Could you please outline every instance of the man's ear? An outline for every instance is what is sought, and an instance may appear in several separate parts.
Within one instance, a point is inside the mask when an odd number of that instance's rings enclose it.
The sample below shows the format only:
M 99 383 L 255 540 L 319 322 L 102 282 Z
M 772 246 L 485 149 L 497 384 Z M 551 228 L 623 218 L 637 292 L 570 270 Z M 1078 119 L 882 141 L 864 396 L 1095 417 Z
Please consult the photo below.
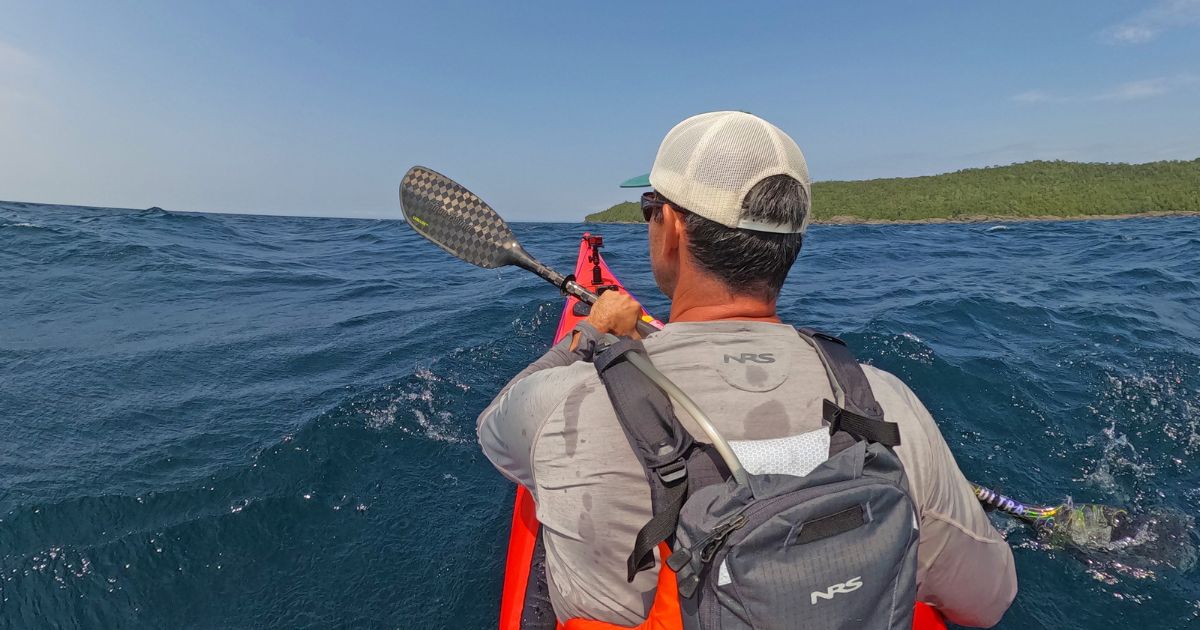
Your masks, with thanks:
M 664 204 L 661 211 L 662 217 L 663 253 L 669 255 L 676 256 L 686 232 L 686 228 L 682 213 L 677 212 L 670 204 Z

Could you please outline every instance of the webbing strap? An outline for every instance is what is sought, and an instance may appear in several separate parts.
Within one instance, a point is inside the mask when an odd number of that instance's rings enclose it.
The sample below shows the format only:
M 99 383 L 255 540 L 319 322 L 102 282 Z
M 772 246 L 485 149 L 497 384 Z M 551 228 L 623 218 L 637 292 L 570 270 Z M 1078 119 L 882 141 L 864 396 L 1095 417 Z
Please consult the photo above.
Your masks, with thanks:
M 841 339 L 807 328 L 798 329 L 804 339 L 813 345 L 822 361 L 835 391 L 838 405 L 847 410 L 864 417 L 883 420 L 883 413 L 873 395 L 869 384 L 859 363 Z
M 900 444 L 900 435 L 898 425 L 885 421 L 883 411 L 874 397 L 869 383 L 861 366 L 843 341 L 835 337 L 807 328 L 799 328 L 799 335 L 813 346 L 824 366 L 836 399 L 836 404 L 824 401 L 823 415 L 830 424 L 831 433 L 841 430 L 859 438 L 893 447 Z
M 829 400 L 823 400 L 823 418 L 829 423 L 831 433 L 838 431 L 843 431 L 859 438 L 893 447 L 900 445 L 900 435 L 898 426 L 894 423 L 866 418 L 840 408 Z
M 653 517 L 640 529 L 635 538 L 634 547 L 627 559 L 627 581 L 631 583 L 640 571 L 654 567 L 653 551 L 659 544 L 674 534 L 680 513 L 688 495 L 686 479 L 666 486 L 662 497 L 665 504 L 661 510 L 655 509 Z
M 653 516 L 636 535 L 633 550 L 627 560 L 628 578 L 631 582 L 639 571 L 653 567 L 653 550 L 658 544 L 673 535 L 680 511 L 687 495 L 688 481 L 687 458 L 695 443 L 690 433 L 680 424 L 667 395 L 624 358 L 628 352 L 645 352 L 641 341 L 625 338 L 598 352 L 593 362 L 604 385 L 627 440 L 644 468 L 651 490 Z

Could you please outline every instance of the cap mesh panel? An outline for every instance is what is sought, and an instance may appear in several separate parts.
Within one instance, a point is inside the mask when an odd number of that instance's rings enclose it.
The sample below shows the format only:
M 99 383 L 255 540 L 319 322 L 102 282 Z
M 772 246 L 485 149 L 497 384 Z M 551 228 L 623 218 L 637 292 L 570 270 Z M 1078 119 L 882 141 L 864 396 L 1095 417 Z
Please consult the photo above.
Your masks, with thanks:
M 661 194 L 691 211 L 729 227 L 737 227 L 743 218 L 743 200 L 753 186 L 765 178 L 775 175 L 787 175 L 799 180 L 809 193 L 810 183 L 807 166 L 802 153 L 794 141 L 783 132 L 761 118 L 741 112 L 713 112 L 692 117 L 682 122 L 670 131 L 661 144 L 650 177 L 651 183 Z M 804 231 L 809 214 L 796 217 L 794 231 Z

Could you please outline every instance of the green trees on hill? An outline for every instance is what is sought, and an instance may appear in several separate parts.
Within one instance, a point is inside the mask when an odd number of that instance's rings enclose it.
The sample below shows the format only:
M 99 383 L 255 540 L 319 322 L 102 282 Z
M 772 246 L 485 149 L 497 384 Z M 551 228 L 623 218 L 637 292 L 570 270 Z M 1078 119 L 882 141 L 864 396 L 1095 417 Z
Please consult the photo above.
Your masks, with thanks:
M 818 221 L 903 220 L 963 219 L 983 216 L 1006 217 L 1059 217 L 1166 212 L 1200 211 L 1200 159 L 1189 161 L 1162 161 L 1143 164 L 1078 163 L 1062 161 L 1035 161 L 1005 166 L 969 169 L 933 176 L 852 181 L 827 181 L 813 183 L 814 219 Z M 642 221 L 639 204 L 626 202 L 589 216 L 584 220 L 601 222 Z
M 644 222 L 640 205 L 640 202 L 621 202 L 601 212 L 590 214 L 585 217 L 585 221 L 589 222 L 612 223 L 621 223 Z

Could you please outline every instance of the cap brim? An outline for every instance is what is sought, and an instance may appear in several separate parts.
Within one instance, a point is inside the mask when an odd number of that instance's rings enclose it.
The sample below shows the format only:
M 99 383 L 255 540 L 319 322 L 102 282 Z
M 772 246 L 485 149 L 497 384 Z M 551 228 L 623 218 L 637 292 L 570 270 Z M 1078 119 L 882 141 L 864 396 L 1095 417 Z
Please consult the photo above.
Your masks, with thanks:
M 624 181 L 620 185 L 621 188 L 642 188 L 651 187 L 651 184 L 649 180 L 649 174 L 645 174 L 640 176 L 634 177 Z

